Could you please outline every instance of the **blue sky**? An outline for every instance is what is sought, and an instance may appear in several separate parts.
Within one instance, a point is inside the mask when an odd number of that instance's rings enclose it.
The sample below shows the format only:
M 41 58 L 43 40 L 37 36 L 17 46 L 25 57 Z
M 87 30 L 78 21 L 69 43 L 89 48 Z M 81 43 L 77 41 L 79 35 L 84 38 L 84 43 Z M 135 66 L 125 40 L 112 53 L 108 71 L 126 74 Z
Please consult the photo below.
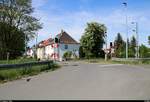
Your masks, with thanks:
M 40 19 L 40 22 L 44 23 L 43 24 L 43 29 L 42 29 L 37 32 L 38 34 L 38 42 L 42 40 L 46 39 L 50 37 L 54 37 L 56 34 L 60 33 L 61 29 L 65 30 L 67 32 L 74 38 L 78 41 L 79 41 L 84 31 L 87 22 L 93 22 L 93 21 L 105 24 L 108 29 L 108 42 L 114 41 L 115 38 L 117 33 L 120 32 L 125 40 L 126 38 L 125 17 L 124 7 L 123 7 L 122 3 L 126 1 L 128 4 L 128 13 L 127 11 L 128 16 L 129 36 L 130 38 L 132 35 L 136 35 L 131 31 L 133 30 L 135 26 L 130 23 L 133 22 L 138 22 L 139 26 L 139 34 L 140 44 L 142 43 L 148 46 L 148 35 L 150 35 L 150 19 L 149 21 L 150 15 L 150 9 L 149 11 L 150 5 L 150 0 L 33 0 L 32 4 L 35 9 L 35 11 L 33 15 L 34 16 Z M 35 44 L 35 40 L 34 40 L 29 43 L 30 46 L 34 44 Z

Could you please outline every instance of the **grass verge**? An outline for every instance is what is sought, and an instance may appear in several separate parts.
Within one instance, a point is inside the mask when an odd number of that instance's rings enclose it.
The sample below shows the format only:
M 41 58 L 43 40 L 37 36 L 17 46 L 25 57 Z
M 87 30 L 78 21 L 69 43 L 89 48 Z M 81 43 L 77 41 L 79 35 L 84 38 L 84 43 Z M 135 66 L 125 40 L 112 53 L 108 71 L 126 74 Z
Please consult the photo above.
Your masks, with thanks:
M 82 59 L 79 61 L 83 61 L 89 63 L 94 63 L 105 64 L 109 64 L 116 63 L 110 60 L 105 61 L 104 59 L 100 58 L 96 58 L 94 59 Z
M 136 65 L 149 65 L 150 64 L 150 60 L 146 60 L 132 61 L 115 61 L 109 60 L 105 61 L 104 59 L 100 59 L 96 58 L 98 59 L 83 59 L 79 61 L 83 61 L 89 63 L 93 63 L 106 64 L 123 64 Z
M 137 61 L 113 61 L 111 62 L 123 64 L 134 65 L 150 65 L 150 60 L 141 60 Z
M 50 67 L 47 65 L 42 65 L 36 66 L 26 67 L 18 69 L 12 69 L 0 70 L 0 83 L 5 83 L 5 82 L 14 80 L 23 78 L 24 77 L 36 75 L 41 73 L 42 72 L 53 71 L 61 67 L 57 64 L 56 63 L 52 63 Z
M 7 61 L 8 60 L 0 60 L 0 64 L 16 64 L 29 62 L 36 61 L 36 59 L 30 58 L 18 58 L 20 59 L 15 59 Z

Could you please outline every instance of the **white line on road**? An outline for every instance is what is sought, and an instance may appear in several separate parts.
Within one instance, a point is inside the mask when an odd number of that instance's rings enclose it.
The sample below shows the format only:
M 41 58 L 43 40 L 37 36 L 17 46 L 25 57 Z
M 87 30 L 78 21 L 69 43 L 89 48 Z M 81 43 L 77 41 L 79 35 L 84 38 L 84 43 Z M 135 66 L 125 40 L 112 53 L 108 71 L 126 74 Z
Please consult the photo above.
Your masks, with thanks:
M 124 64 L 110 64 L 108 65 L 100 65 L 100 67 L 107 67 L 118 66 L 122 66 Z

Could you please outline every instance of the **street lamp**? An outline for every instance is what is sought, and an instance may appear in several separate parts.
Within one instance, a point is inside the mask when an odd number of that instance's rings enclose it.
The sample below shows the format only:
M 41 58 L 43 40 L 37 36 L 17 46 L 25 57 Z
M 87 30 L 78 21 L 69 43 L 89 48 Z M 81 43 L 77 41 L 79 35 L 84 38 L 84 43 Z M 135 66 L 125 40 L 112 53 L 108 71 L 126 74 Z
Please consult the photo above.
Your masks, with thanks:
M 130 23 L 135 24 L 136 27 L 135 30 L 133 30 L 136 34 L 136 58 L 139 58 L 139 41 L 138 28 L 138 22 L 132 22 Z
M 123 4 L 125 8 L 126 16 L 125 14 L 126 20 L 126 59 L 128 59 L 128 22 L 127 9 L 127 3 L 125 1 Z

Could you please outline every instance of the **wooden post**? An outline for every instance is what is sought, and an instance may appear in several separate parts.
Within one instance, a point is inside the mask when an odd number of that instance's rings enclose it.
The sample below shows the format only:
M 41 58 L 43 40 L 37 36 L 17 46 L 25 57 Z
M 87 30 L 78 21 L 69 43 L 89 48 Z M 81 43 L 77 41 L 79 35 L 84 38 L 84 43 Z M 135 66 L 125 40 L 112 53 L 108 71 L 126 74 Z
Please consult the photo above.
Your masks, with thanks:
M 11 53 L 7 52 L 7 64 L 9 60 L 9 54 Z
M 107 61 L 107 53 L 105 53 L 105 61 Z

